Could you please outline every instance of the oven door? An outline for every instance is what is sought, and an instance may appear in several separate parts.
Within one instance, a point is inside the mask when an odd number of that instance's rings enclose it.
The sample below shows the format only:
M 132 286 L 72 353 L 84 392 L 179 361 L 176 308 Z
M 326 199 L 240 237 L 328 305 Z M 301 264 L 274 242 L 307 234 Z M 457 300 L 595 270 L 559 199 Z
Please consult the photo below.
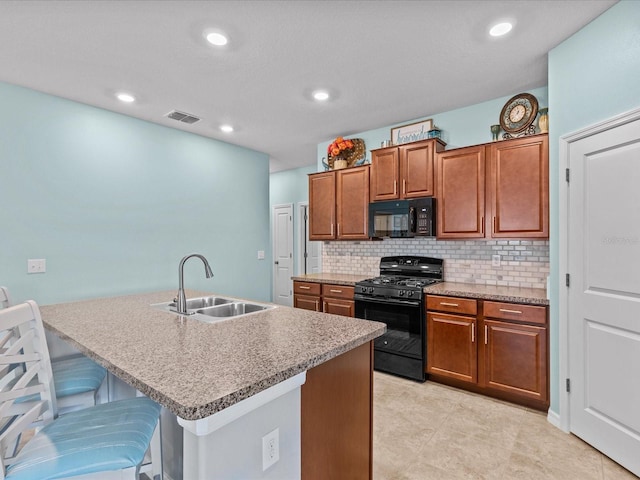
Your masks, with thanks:
M 355 294 L 355 317 L 363 319 L 382 322 L 387 325 L 387 332 L 374 340 L 374 348 L 379 351 L 420 360 L 424 359 L 424 327 L 422 302 L 418 300 L 403 300 L 369 297 Z

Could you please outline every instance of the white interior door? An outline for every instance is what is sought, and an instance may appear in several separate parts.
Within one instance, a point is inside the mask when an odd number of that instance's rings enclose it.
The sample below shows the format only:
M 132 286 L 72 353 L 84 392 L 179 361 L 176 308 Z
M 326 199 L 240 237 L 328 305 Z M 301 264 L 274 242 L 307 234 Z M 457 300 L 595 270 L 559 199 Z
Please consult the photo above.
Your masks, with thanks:
M 284 305 L 292 306 L 292 291 L 293 283 L 291 279 L 293 272 L 293 224 L 292 220 L 293 210 L 293 204 L 285 204 L 273 206 L 273 257 L 274 261 L 273 270 L 273 302 Z
M 302 275 L 314 273 L 320 273 L 322 270 L 322 241 L 309 241 L 309 208 L 307 202 L 302 202 L 298 204 L 299 213 L 298 232 L 298 274 Z
M 568 290 L 568 370 L 570 382 L 569 405 L 569 427 L 571 431 L 634 473 L 640 476 L 640 118 L 608 128 L 596 128 L 594 132 L 569 143 L 567 156 L 570 175 L 568 186 L 568 207 L 567 262 L 570 279 Z

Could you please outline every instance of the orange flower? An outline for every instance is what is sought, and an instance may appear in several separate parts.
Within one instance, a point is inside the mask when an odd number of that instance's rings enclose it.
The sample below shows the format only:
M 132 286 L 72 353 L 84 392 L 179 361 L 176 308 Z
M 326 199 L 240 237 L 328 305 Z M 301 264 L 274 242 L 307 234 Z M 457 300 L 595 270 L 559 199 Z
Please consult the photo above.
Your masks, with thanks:
M 349 139 L 345 139 L 341 136 L 339 136 L 328 146 L 327 151 L 328 156 L 333 157 L 337 156 L 346 151 L 350 150 L 354 148 L 354 143 Z

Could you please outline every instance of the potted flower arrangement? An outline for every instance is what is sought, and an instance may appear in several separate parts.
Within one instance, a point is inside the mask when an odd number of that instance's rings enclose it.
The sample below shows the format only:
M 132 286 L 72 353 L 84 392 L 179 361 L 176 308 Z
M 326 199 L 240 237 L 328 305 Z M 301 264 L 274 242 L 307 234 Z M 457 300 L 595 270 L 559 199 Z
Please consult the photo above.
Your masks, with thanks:
M 333 161 L 333 169 L 340 169 L 348 167 L 347 156 L 354 151 L 354 144 L 352 140 L 343 138 L 342 136 L 338 136 L 328 147 L 327 152 L 330 163 Z

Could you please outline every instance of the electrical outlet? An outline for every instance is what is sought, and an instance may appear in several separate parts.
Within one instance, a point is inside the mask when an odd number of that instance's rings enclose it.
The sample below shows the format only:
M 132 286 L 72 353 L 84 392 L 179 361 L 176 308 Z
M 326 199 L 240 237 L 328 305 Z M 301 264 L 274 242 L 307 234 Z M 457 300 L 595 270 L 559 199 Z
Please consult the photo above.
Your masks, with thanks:
M 27 274 L 43 273 L 47 272 L 46 271 L 46 259 L 28 259 L 27 264 Z
M 261 250 L 260 249 L 257 253 L 257 259 L 261 260 L 265 259 L 265 251 Z
M 499 255 L 492 255 L 492 266 L 495 267 L 500 267 L 501 265 L 501 256 Z
M 265 435 L 262 439 L 262 443 L 263 471 L 265 471 L 279 460 L 279 429 L 277 428 Z

